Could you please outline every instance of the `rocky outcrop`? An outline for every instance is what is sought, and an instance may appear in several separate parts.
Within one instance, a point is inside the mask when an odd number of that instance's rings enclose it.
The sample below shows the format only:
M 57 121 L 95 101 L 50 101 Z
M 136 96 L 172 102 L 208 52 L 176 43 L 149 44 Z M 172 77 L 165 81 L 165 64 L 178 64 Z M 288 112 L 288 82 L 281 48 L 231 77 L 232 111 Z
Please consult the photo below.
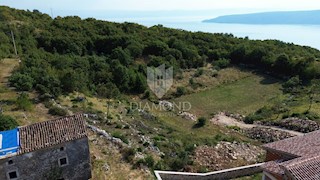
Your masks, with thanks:
M 228 117 L 233 118 L 239 121 L 243 121 L 245 118 L 245 116 L 240 114 L 235 114 L 228 112 L 224 112 L 223 114 Z
M 180 111 L 179 116 L 183 116 L 181 117 L 188 120 L 196 121 L 197 120 L 197 116 L 193 114 L 186 112 L 181 112 Z
M 268 143 L 272 142 L 277 141 L 291 137 L 293 137 L 293 135 L 287 132 L 282 131 L 269 128 L 257 127 L 253 127 L 255 128 L 247 129 L 246 128 L 245 133 L 249 138 L 256 139 L 264 143 Z
M 257 162 L 260 156 L 261 156 L 265 153 L 264 150 L 257 146 L 245 143 L 233 142 L 219 142 L 215 147 L 203 146 L 197 147 L 194 153 L 194 162 L 202 167 L 206 167 L 210 171 L 220 170 L 230 168 L 237 166 L 241 166 L 251 164 L 253 164 Z
M 87 127 L 90 129 L 94 132 L 103 137 L 109 141 L 110 141 L 116 145 L 120 147 L 125 147 L 128 145 L 124 143 L 121 139 L 117 138 L 116 138 L 112 136 L 104 130 L 100 129 L 97 127 L 87 124 Z
M 288 118 L 286 119 L 280 120 L 280 121 L 276 123 L 276 125 L 284 128 L 292 130 L 301 132 L 306 133 L 318 130 L 320 129 L 320 127 L 319 123 L 316 122 L 311 120 L 305 120 L 297 118 Z
M 139 114 L 140 112 L 141 117 L 145 118 L 143 119 L 152 120 L 156 120 L 156 117 L 150 113 L 142 109 L 138 109 Z
M 164 107 L 165 109 L 170 111 L 173 110 L 174 106 L 173 103 L 172 103 L 168 101 L 159 101 L 159 105 Z

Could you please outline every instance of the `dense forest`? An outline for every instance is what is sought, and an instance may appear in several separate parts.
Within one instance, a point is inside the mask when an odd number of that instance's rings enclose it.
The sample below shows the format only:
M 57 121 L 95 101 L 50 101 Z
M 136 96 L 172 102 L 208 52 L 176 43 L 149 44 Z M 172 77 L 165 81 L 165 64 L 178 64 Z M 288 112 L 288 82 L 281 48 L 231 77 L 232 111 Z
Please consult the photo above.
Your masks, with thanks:
M 18 10 L 0 6 L 0 59 L 13 56 L 14 52 L 11 37 L 11 31 L 14 31 L 19 56 L 22 61 L 21 65 L 10 78 L 10 82 L 20 91 L 28 91 L 35 90 L 42 95 L 58 96 L 65 93 L 76 91 L 108 98 L 115 97 L 122 93 L 129 94 L 140 94 L 145 92 L 147 88 L 146 81 L 146 66 L 157 66 L 164 64 L 171 66 L 176 70 L 202 67 L 208 63 L 218 66 L 235 65 L 239 64 L 257 68 L 276 75 L 287 78 L 298 76 L 305 82 L 320 77 L 320 51 L 309 47 L 304 47 L 273 40 L 262 41 L 245 38 L 237 38 L 230 34 L 214 34 L 199 32 L 191 32 L 167 28 L 159 25 L 148 28 L 134 23 L 115 23 L 98 20 L 92 18 L 84 19 L 75 16 L 65 17 L 57 17 L 53 19 L 48 15 L 42 13 L 37 10 L 29 11 Z

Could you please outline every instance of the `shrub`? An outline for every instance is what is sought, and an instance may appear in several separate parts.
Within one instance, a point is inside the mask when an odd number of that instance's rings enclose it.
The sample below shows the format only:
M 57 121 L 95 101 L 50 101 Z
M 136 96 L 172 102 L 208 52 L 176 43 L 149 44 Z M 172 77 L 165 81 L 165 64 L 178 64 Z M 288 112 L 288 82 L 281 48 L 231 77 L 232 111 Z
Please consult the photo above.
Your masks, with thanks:
M 227 126 L 227 128 L 237 131 L 240 131 L 241 130 L 240 127 L 236 126 Z
M 186 94 L 187 91 L 185 87 L 178 87 L 176 92 L 176 96 L 178 97 Z
M 199 128 L 205 126 L 207 121 L 208 120 L 204 117 L 200 117 L 198 120 L 198 121 L 194 126 L 195 128 Z
M 217 141 L 222 141 L 231 142 L 235 141 L 235 138 L 231 136 L 229 136 L 222 134 L 218 134 L 216 135 L 215 135 L 214 139 Z
M 67 114 L 67 110 L 64 109 L 56 106 L 52 107 L 49 109 L 49 114 L 53 115 L 62 116 L 66 116 Z
M 286 93 L 296 93 L 298 91 L 299 87 L 301 84 L 301 79 L 300 81 L 299 76 L 296 76 L 289 79 L 289 80 L 284 83 L 283 82 L 282 88 L 283 86 L 283 91 Z
M 149 99 L 151 96 L 151 94 L 149 90 L 145 91 L 143 98 L 145 99 Z
M 136 153 L 136 150 L 132 148 L 126 148 L 121 151 L 124 159 L 128 162 L 132 162 Z
M 195 82 L 193 78 L 190 78 L 189 81 L 189 83 L 193 89 L 197 89 L 200 85 L 200 84 Z
M 18 73 L 16 73 L 12 75 L 9 80 L 12 85 L 18 89 L 16 90 L 23 91 L 28 91 L 32 89 L 33 85 L 33 81 L 34 81 L 32 77 L 31 79 L 31 76 L 24 74 Z
M 203 75 L 204 71 L 203 69 L 198 69 L 194 75 L 194 77 L 201 77 L 199 76 Z
M 32 108 L 32 103 L 29 98 L 28 94 L 24 93 L 20 94 L 16 101 L 17 107 L 18 109 L 26 111 L 30 111 Z
M 244 122 L 247 124 L 253 124 L 255 120 L 256 121 L 261 120 L 264 118 L 259 115 L 253 114 L 251 114 L 249 115 L 246 117 L 245 116 Z
M 129 144 L 129 140 L 122 134 L 119 132 L 117 131 L 113 133 L 112 134 L 113 137 L 121 139 L 124 143 Z
M 155 163 L 155 161 L 151 155 L 149 155 L 143 160 L 145 161 L 145 165 L 149 167 L 149 168 L 153 168 Z
M 214 64 L 215 66 L 221 68 L 221 69 L 224 68 L 228 67 L 230 64 L 230 60 L 226 59 L 220 59 L 214 62 Z
M 12 117 L 0 114 L 0 131 L 3 131 L 13 129 L 17 127 L 18 125 L 17 121 L 13 118 Z

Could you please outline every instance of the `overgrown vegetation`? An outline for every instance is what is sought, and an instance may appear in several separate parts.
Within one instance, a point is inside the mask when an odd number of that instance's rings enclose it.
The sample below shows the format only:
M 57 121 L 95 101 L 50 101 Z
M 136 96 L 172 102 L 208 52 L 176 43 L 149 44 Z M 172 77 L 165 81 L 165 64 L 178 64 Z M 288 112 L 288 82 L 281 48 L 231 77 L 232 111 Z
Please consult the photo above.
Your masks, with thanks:
M 219 68 L 224 68 L 230 64 L 246 64 L 282 76 L 293 77 L 299 75 L 302 80 L 307 81 L 320 76 L 320 64 L 318 60 L 320 56 L 320 52 L 311 48 L 303 47 L 272 40 L 262 41 L 254 41 L 240 38 L 236 38 L 229 34 L 214 34 L 198 32 L 196 33 L 166 28 L 160 25 L 149 28 L 131 23 L 120 24 L 97 20 L 90 18 L 83 20 L 76 16 L 51 18 L 48 14 L 43 14 L 36 10 L 32 12 L 11 9 L 6 7 L 0 7 L 0 38 L 1 42 L 0 51 L 0 57 L 9 57 L 12 51 L 9 33 L 12 29 L 15 34 L 19 52 L 22 57 L 22 64 L 9 81 L 19 90 L 36 90 L 41 94 L 49 93 L 54 96 L 75 91 L 79 91 L 89 94 L 96 94 L 102 97 L 117 97 L 120 93 L 137 94 L 145 93 L 146 87 L 146 66 L 157 66 L 164 64 L 172 66 L 176 69 L 201 68 L 208 62 Z M 203 72 L 199 69 L 195 75 L 200 77 Z M 180 89 L 177 95 L 184 94 Z
M 202 117 L 198 118 L 198 120 L 196 124 L 193 126 L 196 128 L 200 128 L 206 125 L 207 119 L 205 117 Z
M 49 114 L 53 115 L 62 116 L 66 116 L 67 114 L 67 110 L 63 108 L 55 106 L 51 106 L 53 107 L 49 108 Z
M 18 97 L 16 101 L 17 107 L 17 108 L 21 110 L 28 111 L 32 110 L 32 102 L 29 98 L 28 94 L 24 93 L 21 93 Z
M 19 126 L 18 125 L 18 124 L 15 119 L 9 116 L 8 116 L 1 114 L 0 115 L 0 131 L 3 131 L 13 129 Z
M 75 91 L 80 92 L 89 97 L 110 98 L 119 98 L 123 95 L 140 95 L 149 100 L 155 100 L 153 94 L 147 89 L 146 76 L 146 66 L 158 66 L 165 63 L 166 67 L 173 66 L 176 79 L 183 78 L 179 72 L 193 68 L 192 74 L 188 77 L 186 82 L 194 89 L 207 84 L 200 82 L 201 78 L 214 77 L 219 77 L 221 69 L 231 66 L 262 70 L 273 76 L 281 77 L 277 79 L 253 73 L 245 77 L 225 79 L 218 83 L 216 88 L 208 87 L 205 92 L 187 95 L 191 90 L 182 85 L 177 85 L 173 95 L 180 97 L 175 101 L 189 101 L 192 105 L 192 110 L 198 115 L 206 117 L 212 112 L 229 111 L 247 115 L 245 122 L 250 123 L 259 120 L 270 120 L 293 116 L 306 117 L 312 119 L 320 118 L 313 111 L 319 101 L 318 82 L 312 79 L 320 78 L 320 51 L 307 47 L 303 47 L 272 40 L 262 41 L 255 41 L 240 38 L 236 38 L 229 34 L 194 33 L 185 31 L 166 28 L 160 25 L 149 28 L 131 23 L 120 24 L 97 20 L 91 18 L 82 20 L 78 17 L 58 17 L 53 19 L 49 16 L 38 11 L 25 11 L 15 10 L 5 7 L 0 7 L 0 57 L 10 57 L 13 52 L 8 32 L 14 31 L 22 62 L 20 66 L 10 78 L 10 83 L 20 91 L 37 91 L 41 100 L 46 100 L 58 97 L 63 94 L 69 94 Z M 199 118 L 197 124 L 183 120 L 178 117 L 157 117 L 151 121 L 147 120 L 133 126 L 138 128 L 139 134 L 151 138 L 149 142 L 139 142 L 132 145 L 139 147 L 126 148 L 122 150 L 123 159 L 132 164 L 136 153 L 148 148 L 157 147 L 164 153 L 159 161 L 149 155 L 135 163 L 161 170 L 182 170 L 193 165 L 192 157 L 195 147 L 203 145 L 213 146 L 220 141 L 232 142 L 242 138 L 237 127 L 229 127 L 227 135 L 224 130 L 211 125 L 205 118 Z M 111 112 L 102 126 L 112 126 L 115 130 L 112 135 L 130 145 L 128 138 L 130 130 L 128 125 L 110 122 L 119 119 L 116 112 Z M 98 106 L 92 102 L 88 103 L 72 102 L 72 108 L 101 113 L 106 110 L 105 104 Z M 26 111 L 32 110 L 31 99 L 23 94 L 17 100 L 18 107 Z M 49 114 L 63 116 L 67 114 L 67 110 L 57 106 L 49 105 Z M 0 119 L 1 128 L 8 129 L 16 127 L 17 123 L 11 118 L 6 117 L 4 121 Z M 303 111 L 292 109 L 297 107 L 297 100 L 308 105 L 302 107 Z M 128 110 L 129 117 L 120 117 L 129 122 L 133 118 Z M 140 122 L 141 116 L 135 118 L 132 124 Z M 206 68 L 211 68 L 210 75 L 207 75 Z M 280 90 L 282 80 L 286 82 L 282 85 L 283 95 Z

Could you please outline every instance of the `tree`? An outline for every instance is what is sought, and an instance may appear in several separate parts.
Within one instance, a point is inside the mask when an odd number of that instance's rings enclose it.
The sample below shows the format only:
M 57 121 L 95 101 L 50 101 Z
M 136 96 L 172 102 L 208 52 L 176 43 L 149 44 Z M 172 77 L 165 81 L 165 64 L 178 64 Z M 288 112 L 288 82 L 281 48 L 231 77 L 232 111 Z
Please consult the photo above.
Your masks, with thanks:
M 155 40 L 155 41 L 150 42 L 145 48 L 143 52 L 144 55 L 148 55 L 163 56 L 164 54 L 164 53 L 168 48 L 167 44 L 159 40 Z
M 17 121 L 13 118 L 12 117 L 1 114 L 0 115 L 0 131 L 3 131 L 13 129 L 17 127 L 18 125 Z
M 146 91 L 147 87 L 147 82 L 145 76 L 140 73 L 137 73 L 136 75 L 135 90 L 134 89 L 135 93 L 142 93 Z
M 70 93 L 76 91 L 82 91 L 87 89 L 87 85 L 88 80 L 85 74 L 85 72 L 79 70 L 78 72 L 70 69 L 66 71 L 66 73 L 62 76 L 61 83 L 62 87 L 64 91 L 65 92 Z
M 236 64 L 241 63 L 243 63 L 246 55 L 246 50 L 244 46 L 242 45 L 243 46 L 239 46 L 234 49 L 231 53 L 230 56 L 231 62 Z
M 290 59 L 288 55 L 284 53 L 283 53 L 279 55 L 276 60 L 274 64 L 275 71 L 280 74 L 284 74 L 288 75 L 292 74 L 291 68 L 291 64 Z
M 205 117 L 202 117 L 198 118 L 198 120 L 196 124 L 193 126 L 196 128 L 200 128 L 206 125 L 207 119 Z
M 311 85 L 309 90 L 308 92 L 309 102 L 309 106 L 307 111 L 308 113 L 311 109 L 315 99 L 316 99 L 316 98 L 320 93 L 320 81 L 319 79 L 315 79 L 311 81 Z
M 23 91 L 28 91 L 32 89 L 33 85 L 34 79 L 27 74 L 22 74 L 18 72 L 19 73 L 14 73 L 10 78 L 9 80 L 12 85 L 18 89 L 16 90 Z
M 127 66 L 132 63 L 132 58 L 131 60 L 130 53 L 129 54 L 128 50 L 123 50 L 123 49 L 119 47 L 117 48 L 112 51 L 111 58 L 114 59 L 118 59 L 121 64 L 125 66 Z
M 186 94 L 187 91 L 185 87 L 179 86 L 181 87 L 177 87 L 176 94 L 177 97 L 181 96 Z
M 299 77 L 300 76 L 296 76 L 289 79 L 289 80 L 282 85 L 283 89 L 284 92 L 287 93 L 295 94 L 298 93 L 299 90 L 301 85 L 301 81 Z
M 128 69 L 120 64 L 118 64 L 114 69 L 113 73 L 114 79 L 114 81 L 119 89 L 123 92 L 126 92 L 130 90 L 129 83 L 129 76 Z
M 114 83 L 109 82 L 106 84 L 100 84 L 97 86 L 97 90 L 96 90 L 99 97 L 111 99 L 109 98 L 117 98 L 120 94 L 120 92 L 116 85 L 112 84 Z
M 25 93 L 21 93 L 18 97 L 16 101 L 17 107 L 17 108 L 25 111 L 29 111 L 32 110 L 32 103 L 29 98 L 29 95 Z

